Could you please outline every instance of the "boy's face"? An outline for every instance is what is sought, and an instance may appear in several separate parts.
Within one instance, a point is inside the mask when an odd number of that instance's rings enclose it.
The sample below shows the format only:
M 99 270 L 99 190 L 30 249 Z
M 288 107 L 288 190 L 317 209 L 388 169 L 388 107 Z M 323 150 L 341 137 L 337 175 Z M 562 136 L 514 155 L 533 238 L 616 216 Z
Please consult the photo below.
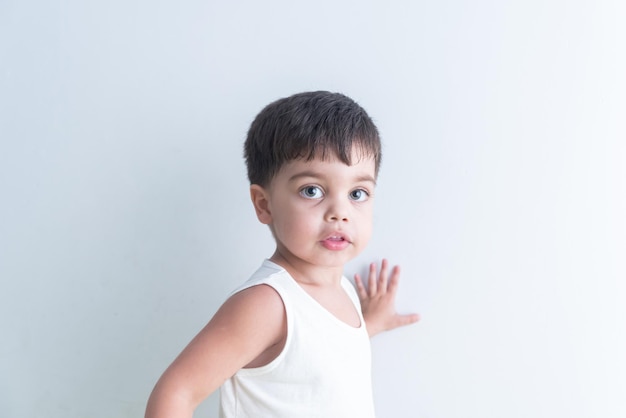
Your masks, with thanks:
M 270 226 L 277 244 L 277 253 L 293 266 L 312 267 L 340 267 L 360 253 L 368 243 L 372 232 L 373 198 L 375 183 L 375 163 L 373 157 L 361 156 L 353 151 L 352 161 L 353 165 L 348 166 L 336 158 L 322 160 L 317 158 L 310 161 L 294 160 L 285 164 L 275 176 L 267 188 L 262 188 L 256 184 L 251 187 L 251 195 L 260 221 Z

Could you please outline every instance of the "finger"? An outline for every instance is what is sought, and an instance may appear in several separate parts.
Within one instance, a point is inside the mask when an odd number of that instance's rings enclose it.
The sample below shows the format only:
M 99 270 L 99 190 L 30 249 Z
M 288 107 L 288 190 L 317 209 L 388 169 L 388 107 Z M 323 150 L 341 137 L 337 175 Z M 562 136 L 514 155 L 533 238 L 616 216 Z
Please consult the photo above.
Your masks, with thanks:
M 354 278 L 358 296 L 360 300 L 367 298 L 367 292 L 361 278 L 359 274 L 355 274 Z
M 419 314 L 413 313 L 414 314 L 397 315 L 394 321 L 397 328 L 398 327 L 405 326 L 418 322 L 421 318 Z
M 396 292 L 398 288 L 400 273 L 400 266 L 394 266 L 393 270 L 392 268 L 391 276 L 389 280 L 388 289 L 389 293 L 395 295 Z
M 370 296 L 374 296 L 376 294 L 377 290 L 376 267 L 376 264 L 374 263 L 370 263 L 369 273 L 368 280 L 369 294 Z
M 388 260 L 383 258 L 382 260 L 378 286 L 380 292 L 385 293 L 386 293 L 387 289 L 388 281 Z

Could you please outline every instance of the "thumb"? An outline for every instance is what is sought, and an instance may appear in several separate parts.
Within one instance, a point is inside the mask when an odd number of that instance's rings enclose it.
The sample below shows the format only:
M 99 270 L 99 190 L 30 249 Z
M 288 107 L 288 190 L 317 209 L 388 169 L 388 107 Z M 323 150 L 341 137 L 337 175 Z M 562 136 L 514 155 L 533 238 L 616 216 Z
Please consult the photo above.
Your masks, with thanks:
M 414 313 L 412 314 L 407 314 L 401 315 L 397 314 L 394 321 L 394 328 L 398 327 L 405 326 L 418 322 L 421 318 L 419 314 Z

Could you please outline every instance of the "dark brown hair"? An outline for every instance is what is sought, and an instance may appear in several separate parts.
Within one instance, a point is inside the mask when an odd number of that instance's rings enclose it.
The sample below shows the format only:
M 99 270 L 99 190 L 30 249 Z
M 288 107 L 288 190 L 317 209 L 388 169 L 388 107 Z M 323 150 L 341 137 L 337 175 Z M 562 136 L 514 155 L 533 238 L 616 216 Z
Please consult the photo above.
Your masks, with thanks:
M 346 95 L 322 91 L 295 94 L 271 103 L 260 112 L 251 124 L 244 147 L 244 154 L 250 183 L 266 187 L 285 162 L 297 159 L 330 158 L 334 156 L 350 166 L 353 147 L 364 157 L 374 157 L 377 175 L 381 160 L 381 144 L 377 128 L 364 109 Z

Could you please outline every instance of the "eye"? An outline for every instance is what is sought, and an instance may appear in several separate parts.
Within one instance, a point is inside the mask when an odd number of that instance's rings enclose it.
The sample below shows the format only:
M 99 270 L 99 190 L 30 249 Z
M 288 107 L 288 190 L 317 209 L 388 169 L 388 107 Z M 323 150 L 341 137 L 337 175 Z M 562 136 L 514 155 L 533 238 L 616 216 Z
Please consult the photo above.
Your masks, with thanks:
M 350 199 L 354 201 L 365 201 L 369 198 L 369 194 L 366 190 L 362 189 L 356 189 L 351 192 L 350 193 Z
M 323 196 L 323 192 L 320 187 L 314 186 L 306 186 L 300 190 L 300 195 L 306 198 L 313 199 L 318 199 L 322 197 Z

